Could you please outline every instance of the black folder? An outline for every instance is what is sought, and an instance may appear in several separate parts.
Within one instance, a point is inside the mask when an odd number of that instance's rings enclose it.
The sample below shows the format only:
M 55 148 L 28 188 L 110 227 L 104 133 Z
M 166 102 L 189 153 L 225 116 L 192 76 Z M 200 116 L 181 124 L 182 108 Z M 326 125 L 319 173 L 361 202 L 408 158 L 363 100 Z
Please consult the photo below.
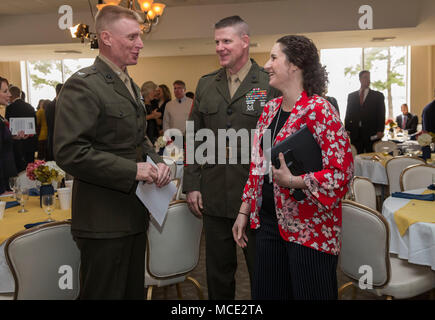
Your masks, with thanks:
M 280 169 L 279 153 L 283 153 L 286 164 L 293 175 L 298 176 L 310 172 L 317 172 L 323 169 L 321 150 L 319 146 L 307 126 L 305 124 L 296 132 L 274 146 L 272 147 L 271 154 L 271 160 L 276 169 Z M 306 197 L 302 190 L 298 189 L 293 194 L 296 200 L 301 200 Z

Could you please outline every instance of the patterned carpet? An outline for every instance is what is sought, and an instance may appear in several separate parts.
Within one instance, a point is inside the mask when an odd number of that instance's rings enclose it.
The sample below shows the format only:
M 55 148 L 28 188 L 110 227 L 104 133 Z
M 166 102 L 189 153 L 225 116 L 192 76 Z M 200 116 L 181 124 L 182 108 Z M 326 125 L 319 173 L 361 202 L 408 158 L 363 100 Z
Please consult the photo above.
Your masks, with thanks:
M 238 260 L 238 269 L 236 273 L 236 300 L 251 300 L 249 278 L 248 273 L 242 250 L 239 247 L 237 252 Z M 205 240 L 203 234 L 201 242 L 201 249 L 199 262 L 197 266 L 190 274 L 190 276 L 196 279 L 202 287 L 204 298 L 208 299 L 205 269 Z M 155 300 L 178 300 L 175 285 L 158 288 L 154 288 L 152 299 Z M 191 282 L 188 281 L 181 284 L 183 299 L 188 300 L 197 300 L 198 298 L 197 291 Z M 384 300 L 385 298 L 377 296 L 361 290 L 356 290 L 355 300 Z M 337 271 L 338 287 L 348 282 L 349 278 L 343 274 L 338 267 Z M 347 288 L 343 293 L 342 300 L 352 300 L 352 288 Z M 429 299 L 429 292 L 413 299 L 414 300 L 425 300 Z

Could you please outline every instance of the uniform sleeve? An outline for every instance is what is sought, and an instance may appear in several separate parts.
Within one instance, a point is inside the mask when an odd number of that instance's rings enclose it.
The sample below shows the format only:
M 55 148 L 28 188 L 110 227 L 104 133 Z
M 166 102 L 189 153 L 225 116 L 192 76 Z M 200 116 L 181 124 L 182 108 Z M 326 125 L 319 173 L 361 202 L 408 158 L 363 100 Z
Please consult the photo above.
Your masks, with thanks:
M 193 191 L 200 191 L 200 185 L 201 169 L 200 165 L 195 162 L 195 152 L 196 146 L 201 142 L 194 142 L 194 135 L 200 129 L 204 127 L 203 120 L 199 108 L 201 101 L 201 86 L 203 85 L 203 81 L 201 78 L 198 83 L 196 91 L 192 109 L 188 119 L 193 126 L 193 133 L 186 127 L 186 144 L 195 143 L 192 151 L 191 146 L 186 145 L 186 166 L 184 167 L 183 184 L 183 190 L 185 193 Z M 194 160 L 189 162 L 189 159 Z
M 86 79 L 72 76 L 64 85 L 56 105 L 55 115 L 54 146 L 55 159 L 59 166 L 71 175 L 92 183 L 128 193 L 135 183 L 137 168 L 135 161 L 120 157 L 108 151 L 97 150 L 93 147 L 101 115 L 101 104 L 97 93 L 90 89 Z
M 341 122 L 332 110 L 330 104 L 325 101 L 324 103 L 319 103 L 307 117 L 306 123 L 321 148 L 323 167 L 321 171 L 305 174 L 302 177 L 308 188 L 304 191 L 311 200 L 317 204 L 319 208 L 325 209 L 328 211 L 332 210 L 346 194 L 348 190 L 348 185 L 353 175 L 353 159 L 349 139 L 347 134 Z

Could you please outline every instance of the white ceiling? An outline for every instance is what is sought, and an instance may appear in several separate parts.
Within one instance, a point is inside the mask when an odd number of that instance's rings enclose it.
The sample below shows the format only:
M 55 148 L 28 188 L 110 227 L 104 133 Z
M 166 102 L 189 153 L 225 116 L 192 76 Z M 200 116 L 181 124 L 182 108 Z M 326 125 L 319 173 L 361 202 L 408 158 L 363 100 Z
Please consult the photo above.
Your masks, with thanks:
M 418 25 L 412 28 L 401 28 L 328 32 L 304 33 L 313 39 L 319 49 L 324 48 L 365 47 L 401 45 L 435 45 L 435 9 L 433 13 L 421 15 Z M 0 61 L 27 60 L 94 57 L 97 53 L 89 48 L 89 43 L 82 44 L 78 41 L 74 43 L 29 45 L 0 46 Z M 199 55 L 214 54 L 214 41 L 210 30 L 210 38 L 154 40 L 145 36 L 144 41 L 145 46 L 141 53 L 142 57 L 170 56 L 183 55 Z M 0 0 L 0 26 L 1 24 L 1 15 L 13 15 L 20 14 L 24 11 L 33 14 L 56 10 L 62 1 L 56 0 Z M 160 0 L 169 7 L 191 6 L 217 4 L 223 4 L 272 1 L 273 0 Z M 274 42 L 281 34 L 269 34 L 265 35 L 251 35 L 251 52 L 269 52 Z M 63 2 L 73 5 L 75 9 L 89 10 L 88 0 L 69 0 Z M 371 41 L 373 37 L 396 37 L 392 41 L 381 43 Z M 73 53 L 57 53 L 54 51 L 68 51 L 73 49 Z M 95 6 L 96 0 L 91 0 L 91 4 Z M 429 8 L 435 8 L 432 4 Z M 391 14 L 395 14 L 393 9 Z
M 79 10 L 89 8 L 88 0 L 68 0 L 64 1 L 56 0 L 1 0 L 0 15 L 20 15 L 27 11 L 30 14 L 38 14 L 45 13 L 49 11 L 56 11 L 61 4 L 68 4 Z M 166 4 L 167 7 L 190 6 L 217 4 L 228 4 L 241 3 L 258 2 L 277 1 L 275 0 L 157 0 L 154 2 L 160 2 Z M 95 4 L 99 1 L 95 0 L 89 0 L 95 10 Z M 128 0 L 121 0 L 121 4 L 126 3 Z

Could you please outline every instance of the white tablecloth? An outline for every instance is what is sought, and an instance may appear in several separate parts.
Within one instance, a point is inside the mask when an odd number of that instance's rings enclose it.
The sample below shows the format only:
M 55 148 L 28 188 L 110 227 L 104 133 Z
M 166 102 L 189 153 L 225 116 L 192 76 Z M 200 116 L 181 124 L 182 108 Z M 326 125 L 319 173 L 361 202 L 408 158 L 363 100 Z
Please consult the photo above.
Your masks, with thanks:
M 408 260 L 411 263 L 431 266 L 431 269 L 435 270 L 435 223 L 415 223 L 410 226 L 402 238 L 400 234 L 394 219 L 394 212 L 407 204 L 411 200 L 398 198 L 389 197 L 384 201 L 383 206 L 382 213 L 388 222 L 390 227 L 390 253 L 398 254 L 399 258 Z M 410 193 L 421 194 L 425 189 L 408 190 L 405 192 Z
M 388 180 L 385 167 L 378 161 L 373 160 L 365 159 L 359 155 L 357 155 L 354 160 L 354 176 L 360 176 L 369 178 L 373 183 L 377 184 L 388 185 Z

